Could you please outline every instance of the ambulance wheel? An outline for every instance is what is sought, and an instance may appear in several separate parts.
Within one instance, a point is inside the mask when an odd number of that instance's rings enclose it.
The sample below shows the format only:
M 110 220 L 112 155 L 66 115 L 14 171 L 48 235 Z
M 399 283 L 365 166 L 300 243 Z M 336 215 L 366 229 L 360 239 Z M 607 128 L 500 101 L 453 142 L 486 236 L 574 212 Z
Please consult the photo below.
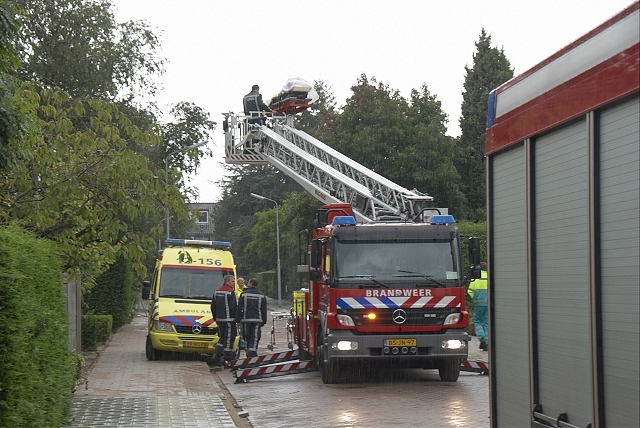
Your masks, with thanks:
M 338 378 L 337 367 L 336 363 L 327 361 L 324 360 L 324 346 L 320 345 L 318 353 L 318 366 L 321 376 L 322 382 L 325 384 L 332 384 L 336 383 Z
M 154 361 L 159 360 L 162 358 L 163 352 L 162 350 L 158 350 L 154 348 L 151 340 L 150 335 L 148 335 L 146 341 L 145 352 L 146 350 L 146 356 L 149 361 Z
M 439 375 L 441 380 L 447 382 L 456 382 L 459 377 L 461 366 L 461 359 L 448 359 L 440 362 L 439 369 Z

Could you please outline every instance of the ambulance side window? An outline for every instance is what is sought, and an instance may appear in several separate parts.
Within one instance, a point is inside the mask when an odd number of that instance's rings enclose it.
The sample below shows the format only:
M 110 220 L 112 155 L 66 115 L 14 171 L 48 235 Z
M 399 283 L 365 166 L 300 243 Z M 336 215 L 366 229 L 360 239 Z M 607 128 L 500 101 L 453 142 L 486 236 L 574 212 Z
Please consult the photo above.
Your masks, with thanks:
M 152 294 L 157 295 L 158 291 L 157 289 L 158 285 L 158 274 L 159 270 L 157 267 L 154 271 L 152 278 L 151 285 L 151 290 Z

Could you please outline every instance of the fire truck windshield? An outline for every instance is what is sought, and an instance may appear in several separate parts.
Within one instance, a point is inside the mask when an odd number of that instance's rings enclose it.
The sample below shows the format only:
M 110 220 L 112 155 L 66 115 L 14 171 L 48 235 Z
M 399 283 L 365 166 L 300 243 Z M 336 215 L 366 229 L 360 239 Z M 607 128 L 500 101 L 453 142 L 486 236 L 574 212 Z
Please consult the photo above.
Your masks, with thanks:
M 436 286 L 444 283 L 448 280 L 458 280 L 460 276 L 460 262 L 457 257 L 459 253 L 455 240 L 400 240 L 386 241 L 336 240 L 333 247 L 333 277 L 338 283 L 342 281 L 351 283 L 368 282 L 368 278 L 374 278 L 390 287 L 397 286 L 406 286 L 407 278 L 411 278 L 416 283 L 422 281 Z

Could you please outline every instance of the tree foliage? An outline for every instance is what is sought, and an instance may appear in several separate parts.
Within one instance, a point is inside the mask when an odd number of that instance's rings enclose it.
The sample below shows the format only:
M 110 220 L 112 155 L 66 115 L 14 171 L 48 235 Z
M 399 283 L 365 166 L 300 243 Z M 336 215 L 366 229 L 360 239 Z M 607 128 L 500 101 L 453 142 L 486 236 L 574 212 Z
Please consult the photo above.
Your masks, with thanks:
M 213 213 L 214 218 L 216 239 L 231 241 L 233 251 L 239 274 L 246 275 L 256 271 L 255 265 L 256 261 L 255 254 L 247 249 L 247 245 L 251 239 L 250 231 L 255 221 L 254 213 L 267 209 L 274 204 L 253 198 L 249 194 L 254 193 L 272 199 L 280 204 L 287 192 L 299 191 L 300 187 L 291 179 L 281 172 L 268 165 L 245 166 L 233 165 L 224 165 L 228 175 L 217 183 L 223 189 L 221 200 L 216 206 Z
M 282 286 L 289 285 L 296 289 L 300 288 L 300 279 L 296 271 L 296 266 L 302 263 L 302 256 L 306 251 L 308 231 L 312 230 L 316 212 L 322 204 L 306 192 L 293 192 L 283 199 L 278 209 L 278 221 L 280 232 L 280 251 Z M 276 235 L 276 218 L 275 207 L 264 211 L 260 211 L 255 214 L 257 220 L 251 229 L 251 240 L 245 250 L 252 255 L 250 267 L 252 272 L 258 272 L 270 270 L 277 266 Z
M 87 306 L 84 312 L 99 315 L 110 315 L 112 320 L 111 325 L 114 331 L 127 324 L 133 319 L 134 313 L 134 301 L 132 281 L 132 272 L 130 262 L 120 253 L 117 257 L 116 261 L 110 266 L 108 270 L 97 278 L 95 285 L 85 297 L 85 303 Z
M 108 267 L 123 250 L 138 275 L 143 274 L 143 251 L 154 252 L 156 240 L 163 236 L 164 220 L 168 217 L 183 228 L 188 221 L 185 200 L 193 192 L 185 187 L 182 173 L 195 171 L 202 157 L 211 154 L 204 146 L 191 151 L 184 148 L 198 142 L 210 140 L 214 125 L 204 110 L 188 102 L 178 103 L 171 112 L 175 119 L 165 124 L 158 120 L 160 114 L 152 103 L 143 107 L 136 97 L 141 94 L 152 96 L 164 71 L 164 59 L 155 56 L 161 42 L 144 22 L 115 23 L 109 0 L 15 0 L 24 13 L 16 19 L 22 26 L 16 46 L 22 69 L 12 69 L 14 75 L 31 84 L 17 96 L 34 119 L 29 123 L 23 120 L 22 129 L 29 129 L 29 135 L 11 148 L 17 164 L 0 178 L 0 214 L 3 220 L 16 220 L 39 235 L 62 242 L 68 268 L 80 268 L 84 279 L 89 281 Z
M 22 137 L 24 128 L 23 123 L 27 120 L 27 116 L 22 107 L 21 103 L 14 97 L 17 87 L 17 82 L 8 74 L 17 67 L 18 61 L 13 48 L 18 27 L 12 5 L 4 0 L 0 0 L 0 171 L 13 159 L 12 146 L 15 141 Z
M 363 74 L 352 88 L 353 95 L 349 98 L 342 112 L 335 119 L 335 125 L 323 132 L 326 136 L 325 142 L 352 159 L 383 176 L 409 189 L 414 189 L 434 196 L 436 205 L 449 208 L 450 212 L 456 213 L 464 203 L 464 196 L 460 190 L 460 178 L 454 164 L 456 148 L 454 139 L 446 135 L 447 117 L 436 97 L 430 93 L 426 85 L 412 91 L 410 99 L 403 98 L 397 91 L 382 83 L 377 83 L 375 78 L 369 79 Z
M 160 232 L 163 204 L 171 202 L 160 173 L 149 169 L 148 159 L 131 149 L 131 142 L 135 140 L 135 146 L 148 146 L 160 144 L 160 136 L 140 131 L 111 103 L 93 99 L 72 99 L 65 92 L 46 89 L 38 91 L 26 84 L 21 96 L 29 102 L 36 118 L 27 138 L 22 140 L 20 149 L 16 151 L 17 161 L 14 166 L 0 173 L 0 211 L 6 221 L 16 221 L 39 236 L 59 242 L 66 259 L 66 268 L 80 269 L 87 280 L 93 278 L 115 260 L 116 254 L 122 251 L 129 256 L 139 275 L 143 272 L 141 261 L 147 248 L 156 246 L 151 233 L 155 228 Z
M 22 80 L 37 82 L 42 86 L 50 88 L 59 87 L 74 97 L 88 96 L 112 101 L 125 98 L 131 100 L 136 96 L 154 94 L 157 88 L 157 78 L 163 74 L 165 60 L 154 55 L 161 42 L 144 21 L 133 21 L 117 24 L 111 11 L 111 0 L 17 0 L 16 3 L 24 10 L 20 19 L 22 31 L 17 53 L 25 66 L 16 73 Z
M 465 67 L 466 75 L 463 94 L 462 113 L 460 120 L 461 136 L 459 140 L 460 152 L 457 163 L 457 167 L 462 177 L 462 191 L 466 195 L 468 203 L 466 218 L 476 220 L 484 220 L 485 216 L 486 193 L 485 178 L 485 163 L 484 159 L 486 127 L 487 103 L 489 92 L 513 77 L 513 72 L 503 50 L 491 46 L 491 37 L 482 29 L 479 39 L 476 43 L 476 51 L 473 56 L 473 64 L 471 68 Z
M 295 124 L 296 128 L 305 131 L 313 130 L 317 138 L 323 139 L 323 130 L 332 129 L 335 125 L 335 120 L 338 114 L 335 98 L 332 87 L 326 82 L 322 80 L 314 81 L 314 87 L 319 97 L 317 101 L 312 106 L 295 117 Z
M 213 142 L 213 133 L 217 123 L 212 121 L 208 112 L 193 103 L 187 102 L 180 102 L 173 106 L 170 112 L 173 120 L 161 126 L 164 145 L 164 157 L 168 157 L 168 164 L 180 171 L 174 171 L 168 182 L 173 184 L 177 182 L 183 187 L 182 177 L 184 173 L 190 174 L 195 172 L 200 164 L 200 156 L 211 156 L 211 149 L 204 146 L 186 152 L 185 148 L 201 142 Z

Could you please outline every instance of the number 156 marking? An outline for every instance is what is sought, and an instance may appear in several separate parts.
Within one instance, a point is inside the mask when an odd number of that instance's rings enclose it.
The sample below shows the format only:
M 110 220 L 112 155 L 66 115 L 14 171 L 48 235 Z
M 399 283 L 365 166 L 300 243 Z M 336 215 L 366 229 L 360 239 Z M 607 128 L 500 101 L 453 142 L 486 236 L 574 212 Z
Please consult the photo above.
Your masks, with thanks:
M 220 266 L 222 265 L 222 261 L 220 260 L 215 260 L 207 258 L 207 259 L 200 258 L 199 260 L 201 264 L 211 265 Z

